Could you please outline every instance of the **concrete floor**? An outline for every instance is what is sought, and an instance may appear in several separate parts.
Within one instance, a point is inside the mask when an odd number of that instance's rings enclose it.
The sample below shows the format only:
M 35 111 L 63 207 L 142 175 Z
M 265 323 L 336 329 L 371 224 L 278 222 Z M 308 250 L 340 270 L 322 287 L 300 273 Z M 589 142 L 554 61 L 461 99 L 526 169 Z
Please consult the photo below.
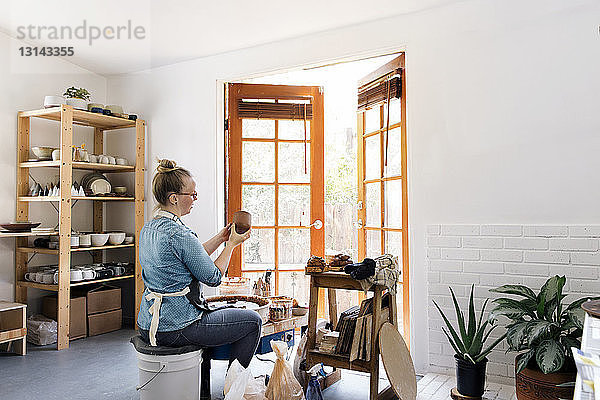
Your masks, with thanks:
M 24 357 L 6 353 L 0 353 L 0 399 L 5 400 L 37 399 L 52 400 L 75 399 L 81 400 L 116 399 L 123 400 L 139 399 L 135 387 L 138 383 L 138 372 L 135 353 L 128 339 L 136 333 L 128 328 L 111 333 L 73 341 L 68 350 L 56 351 L 54 345 L 42 347 L 28 344 L 28 354 Z M 323 393 L 324 400 L 367 399 L 369 394 L 369 377 L 364 374 L 343 370 L 341 381 L 326 389 Z M 212 399 L 223 399 L 222 391 L 227 364 L 225 361 L 213 361 L 211 375 Z M 254 376 L 272 372 L 273 363 L 269 361 L 260 361 L 255 357 L 250 365 Z M 380 390 L 387 386 L 387 380 L 380 379 Z M 273 353 L 261 357 L 261 359 L 274 359 Z M 385 377 L 383 369 L 381 374 Z

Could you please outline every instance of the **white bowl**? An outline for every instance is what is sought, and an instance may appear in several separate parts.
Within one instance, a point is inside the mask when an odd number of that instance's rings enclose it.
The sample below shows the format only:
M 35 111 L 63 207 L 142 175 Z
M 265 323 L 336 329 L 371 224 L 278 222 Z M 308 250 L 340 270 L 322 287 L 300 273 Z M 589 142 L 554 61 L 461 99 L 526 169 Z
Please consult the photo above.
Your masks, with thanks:
M 91 234 L 91 242 L 93 247 L 97 247 L 104 246 L 107 242 L 109 239 L 109 234 L 101 233 L 95 233 Z
M 108 241 L 111 245 L 118 245 L 122 244 L 125 239 L 127 233 L 123 232 L 110 232 Z
M 47 108 L 59 106 L 62 104 L 66 104 L 65 98 L 62 96 L 45 96 L 44 101 L 44 108 Z
M 31 148 L 32 153 L 39 159 L 48 159 L 48 160 L 52 159 L 52 152 L 56 149 L 52 147 L 41 146 L 37 146 Z

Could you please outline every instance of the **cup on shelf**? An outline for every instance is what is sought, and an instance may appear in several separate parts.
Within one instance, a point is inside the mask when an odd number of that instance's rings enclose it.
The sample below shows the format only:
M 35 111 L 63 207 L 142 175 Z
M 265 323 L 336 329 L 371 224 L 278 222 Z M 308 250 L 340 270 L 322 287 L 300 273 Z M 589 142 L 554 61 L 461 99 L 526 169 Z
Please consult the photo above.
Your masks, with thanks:
M 35 282 L 38 283 L 43 283 L 43 277 L 44 271 L 39 271 L 35 273 Z
M 31 281 L 35 282 L 35 272 L 28 272 L 24 274 L 24 277 L 26 281 Z
M 52 151 L 52 159 L 53 161 L 57 161 L 60 160 L 60 149 L 56 149 Z
M 98 163 L 98 156 L 94 154 L 90 154 L 89 157 L 89 162 L 92 163 Z
M 112 245 L 121 245 L 125 239 L 127 233 L 123 232 L 110 232 L 108 242 Z
M 126 267 L 118 265 L 111 268 L 114 272 L 115 277 L 116 276 L 120 276 L 124 274 L 126 269 L 124 268 Z
M 80 244 L 80 239 L 79 235 L 72 234 L 71 239 L 71 248 L 78 248 Z
M 108 156 L 104 155 L 100 155 L 99 157 L 98 155 L 98 162 L 102 164 L 110 164 Z
M 82 273 L 82 276 L 84 280 L 91 280 L 96 278 L 96 272 L 94 269 L 90 268 L 83 268 L 81 269 Z
M 70 271 L 70 281 L 73 282 L 78 282 L 83 280 L 83 273 L 81 269 L 78 268 L 74 269 L 73 267 Z
M 117 165 L 121 165 L 125 166 L 128 165 L 128 160 L 124 158 L 116 158 L 116 163 Z
M 82 247 L 91 247 L 91 234 L 87 233 L 84 233 L 79 235 L 79 246 Z
M 116 165 L 116 161 L 115 157 L 111 156 L 108 156 L 108 158 L 109 164 L 114 165 Z
M 50 271 L 48 272 L 44 272 L 42 275 L 42 282 L 40 283 L 47 284 L 52 284 L 53 282 L 53 277 L 55 273 L 54 271 Z

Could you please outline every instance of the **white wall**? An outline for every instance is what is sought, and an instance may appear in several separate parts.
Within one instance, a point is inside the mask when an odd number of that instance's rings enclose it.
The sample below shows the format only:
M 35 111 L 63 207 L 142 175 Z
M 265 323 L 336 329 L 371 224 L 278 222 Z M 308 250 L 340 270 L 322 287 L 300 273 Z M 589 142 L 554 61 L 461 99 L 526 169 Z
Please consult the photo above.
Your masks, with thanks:
M 0 149 L 0 165 L 2 178 L 0 182 L 0 221 L 14 221 L 16 213 L 15 201 L 17 118 L 17 111 L 42 108 L 45 95 L 61 95 L 68 86 L 86 87 L 91 92 L 93 101 L 104 102 L 106 98 L 106 78 L 100 76 L 53 57 L 40 57 L 26 60 L 20 59 L 16 50 L 20 46 L 26 45 L 8 37 L 5 33 L 0 33 L 0 52 L 2 56 L 0 66 L 0 87 L 2 91 L 0 98 L 0 136 L 3 140 Z M 14 301 L 14 239 L 0 239 L 0 292 L 0 300 Z M 30 140 L 31 146 L 42 145 L 57 146 L 59 142 L 59 125 L 54 122 L 32 119 Z M 36 222 L 42 222 L 42 226 L 54 226 L 57 222 L 57 214 L 49 203 L 31 203 L 29 219 Z M 80 202 L 73 207 L 74 229 L 89 229 L 92 221 L 91 205 Z M 89 146 L 93 146 L 93 131 L 88 128 L 75 128 L 74 143 L 78 145 L 84 142 Z M 48 169 L 30 169 L 31 175 L 41 182 L 57 181 L 58 172 Z M 50 293 L 29 288 L 30 300 L 28 314 L 37 311 L 40 307 L 37 297 Z M 56 256 L 37 255 L 30 266 L 54 264 L 58 261 Z M 90 262 L 87 258 L 76 255 L 73 261 Z M 75 180 L 81 179 L 82 172 L 75 172 Z M 26 72 L 18 66 L 30 67 Z
M 488 291 L 503 284 L 519 284 L 528 286 L 537 293 L 549 276 L 558 275 L 567 277 L 564 293 L 568 294 L 564 301 L 565 305 L 586 296 L 596 296 L 600 291 L 600 255 L 599 246 L 600 226 L 596 225 L 453 225 L 428 225 L 427 230 L 428 285 L 429 359 L 433 371 L 453 371 L 455 363 L 451 346 L 441 329 L 445 325 L 439 313 L 432 303 L 434 299 L 450 320 L 456 323 L 453 301 L 447 286 L 451 286 L 463 310 L 467 309 L 471 287 L 473 285 L 474 304 L 478 314 L 487 298 L 505 297 Z M 514 353 L 506 354 L 507 346 L 503 341 L 488 357 L 487 374 L 496 381 L 505 377 L 514 378 Z M 493 339 L 499 337 L 504 329 L 496 329 L 492 335 Z M 495 306 L 490 303 L 486 310 L 486 315 Z M 505 324 L 507 320 L 501 317 L 500 324 Z
M 109 102 L 120 103 L 141 113 L 148 121 L 149 170 L 155 168 L 155 156 L 174 158 L 194 171 L 201 190 L 196 212 L 187 219 L 203 238 L 215 232 L 223 209 L 218 196 L 222 193 L 222 135 L 218 79 L 229 80 L 359 55 L 371 55 L 405 47 L 407 67 L 410 241 L 413 355 L 418 372 L 430 369 L 427 310 L 429 305 L 427 295 L 426 226 L 430 224 L 594 224 L 600 222 L 597 205 L 600 195 L 597 181 L 600 115 L 596 98 L 599 88 L 600 46 L 598 32 L 600 5 L 592 1 L 466 1 L 440 8 L 173 65 L 140 73 L 108 78 Z

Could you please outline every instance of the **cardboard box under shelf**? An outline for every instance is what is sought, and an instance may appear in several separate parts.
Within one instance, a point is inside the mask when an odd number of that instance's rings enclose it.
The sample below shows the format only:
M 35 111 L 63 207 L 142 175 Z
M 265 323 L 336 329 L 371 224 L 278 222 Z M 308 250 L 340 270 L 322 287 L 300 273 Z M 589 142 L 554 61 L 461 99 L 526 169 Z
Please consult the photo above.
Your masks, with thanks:
M 70 299 L 69 328 L 69 339 L 72 340 L 86 337 L 87 335 L 86 297 L 74 297 Z M 42 299 L 42 314 L 47 317 L 57 321 L 57 305 L 58 299 L 56 295 L 52 296 L 47 296 Z
M 100 313 L 114 310 L 121 309 L 121 288 L 117 288 L 104 286 L 100 286 L 87 292 L 87 312 L 88 316 L 92 314 Z
M 110 332 L 121 329 L 122 325 L 122 309 L 119 309 L 106 312 L 88 315 L 88 335 L 92 336 Z

